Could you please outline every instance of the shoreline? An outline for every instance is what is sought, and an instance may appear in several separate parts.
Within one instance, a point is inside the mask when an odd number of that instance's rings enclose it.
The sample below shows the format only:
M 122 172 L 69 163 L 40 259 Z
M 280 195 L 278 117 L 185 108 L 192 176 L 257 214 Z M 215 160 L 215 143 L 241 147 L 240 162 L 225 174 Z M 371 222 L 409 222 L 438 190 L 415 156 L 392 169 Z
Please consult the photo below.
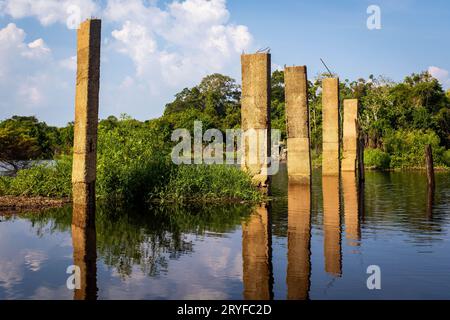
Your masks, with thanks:
M 39 211 L 47 209 L 56 208 L 62 207 L 70 203 L 70 198 L 60 198 L 40 197 L 18 196 L 0 196 L 0 214 L 15 214 L 22 213 L 26 211 Z

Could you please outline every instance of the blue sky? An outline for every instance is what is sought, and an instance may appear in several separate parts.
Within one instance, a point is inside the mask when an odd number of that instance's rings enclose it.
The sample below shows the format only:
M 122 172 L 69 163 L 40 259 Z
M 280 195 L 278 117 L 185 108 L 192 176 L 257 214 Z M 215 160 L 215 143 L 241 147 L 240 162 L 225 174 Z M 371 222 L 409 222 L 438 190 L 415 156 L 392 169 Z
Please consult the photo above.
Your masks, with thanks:
M 69 8 L 80 8 L 81 18 L 95 16 L 103 19 L 100 117 L 125 113 L 142 120 L 161 116 L 165 103 L 172 101 L 174 94 L 183 88 L 195 85 L 205 75 L 215 72 L 227 74 L 240 81 L 239 55 L 242 51 L 251 52 L 264 47 L 271 47 L 273 68 L 278 68 L 284 65 L 307 65 L 310 78 L 324 70 L 319 58 L 324 59 L 332 70 L 342 78 L 352 80 L 372 74 L 386 76 L 398 82 L 412 72 L 429 70 L 446 88 L 450 88 L 450 54 L 450 2 L 442 0 L 427 1 L 411 0 L 370 1 L 362 0 L 323 1 L 201 0 L 156 1 L 152 0 L 22 0 L 0 0 L 0 120 L 15 114 L 33 115 L 53 125 L 63 125 L 73 119 L 76 41 L 76 32 L 67 27 L 68 18 L 73 17 Z M 381 11 L 381 30 L 369 30 L 365 24 L 369 15 L 366 11 L 369 5 L 378 5 Z

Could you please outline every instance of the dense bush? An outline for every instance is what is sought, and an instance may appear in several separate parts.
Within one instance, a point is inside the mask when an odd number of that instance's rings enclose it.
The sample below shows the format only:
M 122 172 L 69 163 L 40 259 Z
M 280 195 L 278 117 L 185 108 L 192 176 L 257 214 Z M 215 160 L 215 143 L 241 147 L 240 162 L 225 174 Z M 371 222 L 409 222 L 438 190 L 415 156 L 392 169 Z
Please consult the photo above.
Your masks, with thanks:
M 160 198 L 169 201 L 175 201 L 179 202 L 188 201 L 207 201 L 220 199 L 229 200 L 261 200 L 261 194 L 252 184 L 250 177 L 239 169 L 240 168 L 224 165 L 181 165 L 175 170 L 160 195 Z
M 56 163 L 49 163 L 39 164 L 27 169 L 21 170 L 18 172 L 16 177 L 0 177 L 0 195 L 33 196 L 62 197 L 70 196 L 71 192 L 71 174 L 72 162 L 70 157 L 65 156 L 56 160 Z
M 444 151 L 442 156 L 442 160 L 445 166 L 450 167 L 450 149 Z
M 382 169 L 388 169 L 390 166 L 391 160 L 390 155 L 378 149 L 366 149 L 364 152 L 364 163 L 367 168 Z
M 256 187 L 252 185 L 250 177 L 236 167 L 215 165 L 210 166 L 198 165 L 175 166 L 170 159 L 171 145 L 161 137 L 162 133 L 154 127 L 134 120 L 125 118 L 120 121 L 111 119 L 100 124 L 99 128 L 96 189 L 98 197 L 123 201 L 131 203 L 140 203 L 150 200 L 162 200 L 172 202 L 222 200 L 259 200 L 261 196 Z M 36 196 L 68 197 L 71 193 L 71 158 L 66 156 L 51 164 L 39 165 L 19 171 L 16 177 L 0 177 L 0 194 Z
M 149 194 L 160 188 L 160 184 L 167 179 L 169 165 L 168 148 L 158 131 L 132 119 L 125 118 L 120 121 L 118 121 L 111 127 L 101 122 L 99 129 L 97 167 L 97 195 L 104 197 L 106 196 L 126 199 L 131 202 L 140 201 L 145 198 Z
M 428 130 L 400 130 L 389 132 L 384 139 L 384 145 L 385 151 L 391 156 L 391 167 L 395 168 L 416 167 L 423 167 L 425 162 L 425 148 L 427 144 L 431 145 L 433 150 L 434 162 L 436 166 L 440 166 L 444 165 L 443 158 L 445 148 L 439 145 L 440 140 L 435 132 Z

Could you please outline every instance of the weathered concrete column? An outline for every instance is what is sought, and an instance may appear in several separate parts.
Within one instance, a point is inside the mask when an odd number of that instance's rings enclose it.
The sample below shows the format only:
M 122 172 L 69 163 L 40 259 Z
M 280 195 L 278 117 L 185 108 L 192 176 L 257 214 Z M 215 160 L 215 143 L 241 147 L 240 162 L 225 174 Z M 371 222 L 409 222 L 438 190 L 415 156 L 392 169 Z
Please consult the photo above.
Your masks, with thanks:
M 84 211 L 77 208 L 84 208 L 86 212 L 92 212 L 95 205 L 95 191 L 96 169 L 98 113 L 99 96 L 100 58 L 101 32 L 101 20 L 87 20 L 81 24 L 78 33 L 76 97 L 75 98 L 75 116 L 74 137 L 73 160 L 72 180 L 74 213 L 73 221 L 76 225 L 84 227 L 90 224 L 93 217 L 87 214 L 80 214 Z
M 85 228 L 72 224 L 72 233 L 73 253 L 74 265 L 80 268 L 80 288 L 74 290 L 74 300 L 96 300 L 98 291 L 97 284 L 97 269 L 96 262 L 97 256 L 96 249 L 96 232 L 95 225 Z
M 273 293 L 272 289 L 273 285 L 272 265 L 271 256 L 271 226 L 269 208 L 265 205 L 260 205 L 245 223 L 242 224 L 242 244 L 243 266 L 243 282 L 244 288 L 243 297 L 247 300 L 269 300 L 273 298 Z
M 358 160 L 359 131 L 358 124 L 358 99 L 345 99 L 343 105 L 344 103 L 343 118 L 343 155 L 341 167 L 341 171 L 348 171 L 355 172 L 357 168 Z
M 270 130 L 271 130 L 270 118 L 271 82 L 271 56 L 267 53 L 257 53 L 255 54 L 245 54 L 241 56 L 242 72 L 241 124 L 243 135 L 243 151 L 241 163 L 241 167 L 252 175 L 255 183 L 262 187 L 268 187 L 269 177 L 267 172 L 268 168 L 268 163 L 267 158 L 271 156 Z
M 287 299 L 300 300 L 304 300 L 308 299 L 310 286 L 311 264 L 310 259 L 311 254 L 310 250 L 311 228 L 311 186 L 308 184 L 289 183 L 288 188 L 288 259 L 287 276 L 286 280 L 287 284 Z
M 340 167 L 340 146 L 339 139 L 340 141 L 339 110 L 339 78 L 324 78 L 322 85 L 322 113 L 323 121 L 322 126 L 323 136 L 322 175 L 339 175 Z
M 284 76 L 285 80 L 286 119 L 287 125 L 287 146 L 288 150 L 287 159 L 287 165 L 289 180 L 294 182 L 309 183 L 311 176 L 310 136 L 309 121 L 308 93 L 307 72 L 306 66 L 298 66 L 296 67 L 286 67 Z
M 322 179 L 323 203 L 323 221 L 324 243 L 325 265 L 325 271 L 335 276 L 340 276 L 342 272 L 341 253 L 341 229 L 340 210 L 339 176 L 323 176 Z
M 350 246 L 359 246 L 360 242 L 360 227 L 359 214 L 360 210 L 359 205 L 359 199 L 358 184 L 355 172 L 342 172 L 341 177 L 343 193 L 344 208 L 344 212 L 345 230 L 347 242 Z

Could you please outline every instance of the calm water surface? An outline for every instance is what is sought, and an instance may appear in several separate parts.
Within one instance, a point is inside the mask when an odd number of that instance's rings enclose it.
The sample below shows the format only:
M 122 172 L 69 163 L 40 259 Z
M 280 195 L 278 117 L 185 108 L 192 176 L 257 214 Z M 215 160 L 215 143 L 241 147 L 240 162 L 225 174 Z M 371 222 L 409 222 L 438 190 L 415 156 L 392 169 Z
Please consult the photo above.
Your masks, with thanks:
M 435 194 L 427 192 L 425 174 L 421 172 L 367 172 L 365 186 L 359 192 L 353 176 L 345 174 L 340 178 L 322 178 L 319 172 L 314 172 L 312 187 L 288 186 L 285 169 L 273 181 L 276 199 L 268 205 L 253 207 L 238 205 L 182 208 L 155 208 L 151 210 L 119 209 L 98 204 L 95 230 L 83 230 L 71 226 L 71 207 L 38 214 L 26 214 L 19 216 L 0 216 L 0 299 L 248 299 L 450 299 L 450 173 L 437 173 Z M 76 264 L 82 271 L 82 288 L 75 291 L 67 289 L 67 267 Z M 381 267 L 381 290 L 367 290 L 367 268 L 370 264 Z

